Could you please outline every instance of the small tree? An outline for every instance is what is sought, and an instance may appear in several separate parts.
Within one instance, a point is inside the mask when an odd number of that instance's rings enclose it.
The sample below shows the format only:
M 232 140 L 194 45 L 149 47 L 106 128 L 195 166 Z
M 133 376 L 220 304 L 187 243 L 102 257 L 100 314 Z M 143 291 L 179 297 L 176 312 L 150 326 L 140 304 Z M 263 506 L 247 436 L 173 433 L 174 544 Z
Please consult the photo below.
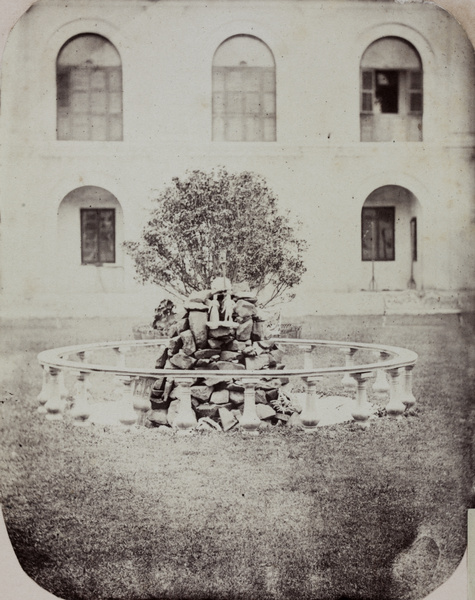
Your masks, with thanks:
M 167 291 L 182 298 L 195 290 L 208 289 L 213 279 L 220 274 L 219 257 L 221 249 L 227 251 L 227 277 L 234 283 L 247 281 L 256 294 L 268 304 L 289 295 L 289 290 L 300 282 L 305 269 L 302 257 L 307 243 L 296 237 L 289 220 L 289 213 L 278 214 L 277 200 L 262 177 L 251 172 L 229 173 L 223 167 L 208 173 L 199 170 L 188 172 L 184 178 L 173 178 L 173 184 L 165 189 L 156 200 L 156 204 L 138 242 L 125 242 L 126 251 L 134 258 L 138 278 L 142 283 L 149 282 L 156 283 Z

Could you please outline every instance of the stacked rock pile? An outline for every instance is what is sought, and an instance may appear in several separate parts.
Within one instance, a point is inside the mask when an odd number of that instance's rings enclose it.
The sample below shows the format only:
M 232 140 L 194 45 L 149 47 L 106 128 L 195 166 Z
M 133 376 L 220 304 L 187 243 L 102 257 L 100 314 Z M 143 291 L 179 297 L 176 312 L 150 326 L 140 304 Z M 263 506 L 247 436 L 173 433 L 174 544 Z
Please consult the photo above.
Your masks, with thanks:
M 209 376 L 195 379 L 190 387 L 192 407 L 197 416 L 197 429 L 216 429 L 228 431 L 239 423 L 243 411 L 244 397 L 244 386 L 241 380 L 246 370 L 283 369 L 282 353 L 277 344 L 266 339 L 265 317 L 256 304 L 257 300 L 247 288 L 233 289 L 226 278 L 219 278 L 213 282 L 211 290 L 192 293 L 168 331 L 169 341 L 168 346 L 162 346 L 156 361 L 156 368 L 210 370 Z M 300 408 L 294 404 L 289 393 L 289 379 L 282 377 L 263 377 L 255 383 L 256 411 L 264 426 L 295 421 Z M 173 426 L 178 410 L 180 388 L 171 377 L 166 377 L 156 381 L 152 389 L 151 398 L 152 410 L 148 418 L 154 426 Z M 236 377 L 220 377 L 219 370 L 236 370 Z

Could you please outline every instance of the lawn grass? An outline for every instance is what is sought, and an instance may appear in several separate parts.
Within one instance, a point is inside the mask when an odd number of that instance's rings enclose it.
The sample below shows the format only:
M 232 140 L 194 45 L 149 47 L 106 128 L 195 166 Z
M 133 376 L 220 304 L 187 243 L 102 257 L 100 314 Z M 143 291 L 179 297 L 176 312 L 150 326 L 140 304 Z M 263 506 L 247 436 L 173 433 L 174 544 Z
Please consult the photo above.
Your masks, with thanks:
M 264 431 L 254 438 L 243 438 L 239 432 L 179 436 L 142 428 L 127 432 L 111 427 L 74 428 L 69 422 L 49 423 L 35 413 L 41 377 L 35 354 L 46 348 L 83 342 L 129 338 L 133 323 L 126 320 L 40 321 L 20 324 L 6 323 L 1 332 L 0 360 L 8 366 L 2 382 L 0 481 L 5 520 L 15 551 L 25 571 L 46 589 L 67 600 L 178 598 L 182 599 L 314 599 L 319 600 L 421 598 L 443 582 L 458 565 L 466 546 L 466 511 L 471 501 L 472 466 L 473 382 L 469 361 L 473 354 L 473 340 L 467 318 L 461 325 L 456 315 L 421 317 L 315 317 L 303 319 L 302 337 L 377 342 L 411 348 L 421 356 L 413 375 L 417 411 L 396 421 L 385 418 L 373 420 L 369 431 L 358 430 L 352 423 L 320 428 L 315 436 L 282 429 Z

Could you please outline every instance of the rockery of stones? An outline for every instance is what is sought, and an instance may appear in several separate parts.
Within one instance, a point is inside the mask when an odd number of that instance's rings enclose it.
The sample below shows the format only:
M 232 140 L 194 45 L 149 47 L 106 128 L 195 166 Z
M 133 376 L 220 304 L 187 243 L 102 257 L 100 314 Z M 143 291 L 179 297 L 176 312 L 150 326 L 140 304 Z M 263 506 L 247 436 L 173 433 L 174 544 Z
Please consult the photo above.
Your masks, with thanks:
M 283 369 L 282 359 L 283 353 L 275 342 L 267 339 L 266 319 L 264 313 L 257 305 L 257 298 L 248 290 L 231 290 L 223 279 L 223 285 L 217 286 L 212 290 L 192 293 L 185 304 L 184 309 L 168 328 L 168 346 L 161 346 L 155 365 L 157 369 L 194 370 L 209 370 L 209 376 L 197 378 L 190 386 L 192 408 L 196 416 L 198 429 L 218 429 L 229 430 L 238 424 L 242 417 L 245 394 L 245 386 L 242 380 L 246 370 L 276 370 Z M 260 420 L 274 425 L 294 422 L 301 407 L 293 402 L 288 390 L 289 378 L 274 376 L 254 380 L 255 390 L 256 413 Z M 173 426 L 179 408 L 180 384 L 172 377 L 163 377 L 154 383 L 151 393 L 151 411 L 148 416 L 150 423 L 156 426 Z M 236 370 L 236 377 L 220 376 L 219 371 Z

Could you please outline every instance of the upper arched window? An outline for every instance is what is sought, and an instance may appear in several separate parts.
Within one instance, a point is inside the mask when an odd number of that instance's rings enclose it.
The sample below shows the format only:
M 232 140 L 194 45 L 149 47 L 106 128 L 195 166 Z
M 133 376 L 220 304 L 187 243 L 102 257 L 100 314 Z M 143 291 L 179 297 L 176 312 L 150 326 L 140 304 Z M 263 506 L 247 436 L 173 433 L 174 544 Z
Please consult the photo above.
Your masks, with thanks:
M 122 73 L 120 56 L 114 46 L 104 37 L 93 34 L 83 34 L 70 39 L 61 49 L 57 58 L 57 139 L 62 140 L 94 140 L 98 141 L 111 140 L 122 140 Z
M 245 35 L 236 35 L 223 42 L 218 48 L 214 56 L 212 74 L 213 98 L 213 141 L 276 141 L 276 94 L 274 57 L 268 46 L 256 37 Z
M 366 50 L 361 61 L 360 87 L 361 91 L 360 108 L 361 141 L 422 141 L 423 85 L 422 63 L 419 55 L 413 46 L 404 40 L 396 37 L 386 37 L 373 42 Z

